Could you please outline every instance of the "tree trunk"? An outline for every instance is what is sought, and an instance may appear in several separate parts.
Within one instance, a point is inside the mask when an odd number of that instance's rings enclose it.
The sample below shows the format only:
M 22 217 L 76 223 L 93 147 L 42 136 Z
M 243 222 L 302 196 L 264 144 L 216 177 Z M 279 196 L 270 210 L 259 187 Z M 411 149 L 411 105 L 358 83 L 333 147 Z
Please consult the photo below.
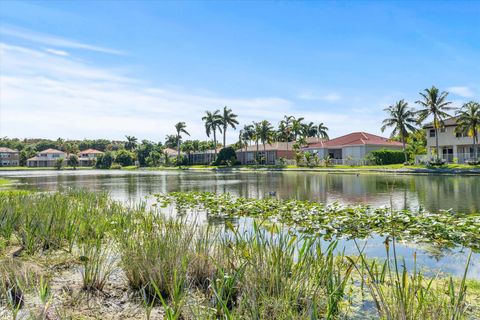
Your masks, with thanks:
M 403 152 L 404 152 L 405 162 L 406 164 L 408 161 L 407 156 L 405 142 L 405 138 L 403 134 L 402 136 Z
M 177 148 L 178 152 L 177 159 L 177 165 L 178 167 L 178 163 L 180 160 L 180 137 L 181 136 L 177 135 Z
M 437 117 L 435 114 L 434 119 L 434 126 L 435 134 L 436 144 L 437 160 L 440 159 L 439 147 L 438 140 L 438 126 Z
M 226 131 L 227 127 L 225 126 L 224 125 L 223 136 L 223 146 L 225 149 L 226 145 Z
M 266 147 L 265 142 L 263 142 L 264 155 L 265 159 L 265 164 L 264 162 L 265 166 L 267 164 L 267 160 Z
M 256 150 L 255 159 L 255 163 L 258 164 L 258 156 L 259 148 L 258 139 L 256 142 Z
M 213 130 L 214 140 L 214 151 L 215 157 L 214 161 L 216 160 L 217 156 L 217 152 L 216 148 L 217 150 L 216 134 L 216 129 Z
M 474 129 L 473 136 L 473 145 L 474 153 L 475 161 L 477 161 L 478 160 L 477 155 L 477 149 L 476 145 L 477 137 L 477 133 Z

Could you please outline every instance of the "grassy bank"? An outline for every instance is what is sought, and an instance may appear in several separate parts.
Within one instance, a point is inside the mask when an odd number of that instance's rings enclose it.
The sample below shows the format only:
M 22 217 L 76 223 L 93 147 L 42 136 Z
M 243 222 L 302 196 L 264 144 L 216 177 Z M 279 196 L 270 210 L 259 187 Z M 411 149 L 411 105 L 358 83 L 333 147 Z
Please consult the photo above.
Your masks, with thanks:
M 299 234 L 285 225 L 257 222 L 250 232 L 241 232 L 230 225 L 226 231 L 189 223 L 181 218 L 168 218 L 155 209 L 148 209 L 144 206 L 126 207 L 105 195 L 81 191 L 65 193 L 30 193 L 9 191 L 0 193 L 0 275 L 0 316 L 27 316 L 37 319 L 67 318 L 180 319 L 342 319 L 366 316 L 385 319 L 465 319 L 478 317 L 479 283 L 473 280 L 440 277 L 428 278 L 419 269 L 407 270 L 395 250 L 395 238 L 390 238 L 385 248 L 391 260 L 373 260 L 363 255 L 360 246 L 357 255 L 347 256 L 335 250 L 338 243 L 334 241 L 328 246 L 322 245 L 317 235 Z M 243 211 L 260 209 L 254 205 L 243 206 Z M 222 212 L 213 202 L 209 208 Z M 267 211 L 272 206 L 261 206 Z

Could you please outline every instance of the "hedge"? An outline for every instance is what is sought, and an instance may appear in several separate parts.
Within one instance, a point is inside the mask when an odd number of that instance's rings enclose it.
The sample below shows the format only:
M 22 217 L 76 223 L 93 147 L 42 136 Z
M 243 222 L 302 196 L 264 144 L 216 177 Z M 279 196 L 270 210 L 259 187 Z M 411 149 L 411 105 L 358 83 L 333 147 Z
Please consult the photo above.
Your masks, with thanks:
M 370 152 L 369 157 L 373 164 L 378 165 L 400 164 L 405 162 L 405 156 L 402 150 L 394 150 L 380 149 L 382 150 L 377 150 Z

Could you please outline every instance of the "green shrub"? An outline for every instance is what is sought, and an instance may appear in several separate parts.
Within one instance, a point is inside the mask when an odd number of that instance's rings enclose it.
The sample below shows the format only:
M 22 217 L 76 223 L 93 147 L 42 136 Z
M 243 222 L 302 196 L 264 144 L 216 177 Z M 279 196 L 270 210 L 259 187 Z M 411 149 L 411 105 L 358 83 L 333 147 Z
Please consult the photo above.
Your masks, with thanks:
M 235 150 L 231 147 L 227 147 L 221 149 L 217 156 L 217 158 L 213 163 L 213 165 L 218 165 L 235 164 L 237 160 Z
M 95 164 L 96 168 L 105 169 L 106 169 L 110 168 L 115 159 L 113 153 L 110 151 L 108 151 L 98 156 Z
M 116 153 L 115 162 L 123 166 L 130 166 L 134 164 L 135 159 L 135 155 L 133 152 L 126 150 L 122 149 L 124 150 L 120 150 Z
M 405 161 L 405 156 L 402 150 L 396 150 L 380 149 L 382 150 L 377 150 L 373 151 L 369 154 L 369 158 L 372 163 L 376 165 L 382 165 L 397 164 L 404 163 Z

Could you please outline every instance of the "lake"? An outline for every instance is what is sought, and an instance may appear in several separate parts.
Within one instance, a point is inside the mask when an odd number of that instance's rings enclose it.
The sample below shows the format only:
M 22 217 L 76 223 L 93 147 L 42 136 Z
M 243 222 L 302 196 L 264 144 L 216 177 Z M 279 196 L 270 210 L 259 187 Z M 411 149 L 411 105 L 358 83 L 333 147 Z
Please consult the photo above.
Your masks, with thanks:
M 421 207 L 429 211 L 435 212 L 441 209 L 464 213 L 480 212 L 480 176 L 418 175 L 405 175 L 362 173 L 358 174 L 309 172 L 241 172 L 165 171 L 79 170 L 75 171 L 0 171 L 0 177 L 14 179 L 13 187 L 19 189 L 48 191 L 63 190 L 70 188 L 83 188 L 94 191 L 107 191 L 116 199 L 131 203 L 141 201 L 151 194 L 193 190 L 223 193 L 227 192 L 238 196 L 255 198 L 268 196 L 273 190 L 278 198 L 291 198 L 329 203 L 356 204 L 363 203 L 375 206 L 388 206 L 391 200 L 395 208 L 416 210 Z M 398 246 L 398 253 L 406 258 L 407 264 L 411 266 L 413 253 L 417 252 L 418 264 L 426 268 L 461 275 L 464 269 L 468 250 L 455 249 L 451 250 L 435 248 L 411 243 L 404 243 Z M 384 257 L 383 239 L 378 236 L 368 241 L 365 253 L 370 257 Z M 480 255 L 475 253 L 469 273 L 470 277 L 480 278 Z M 354 255 L 356 250 L 352 241 L 341 240 L 339 247 Z M 249 224 L 249 219 L 239 219 L 238 224 Z

